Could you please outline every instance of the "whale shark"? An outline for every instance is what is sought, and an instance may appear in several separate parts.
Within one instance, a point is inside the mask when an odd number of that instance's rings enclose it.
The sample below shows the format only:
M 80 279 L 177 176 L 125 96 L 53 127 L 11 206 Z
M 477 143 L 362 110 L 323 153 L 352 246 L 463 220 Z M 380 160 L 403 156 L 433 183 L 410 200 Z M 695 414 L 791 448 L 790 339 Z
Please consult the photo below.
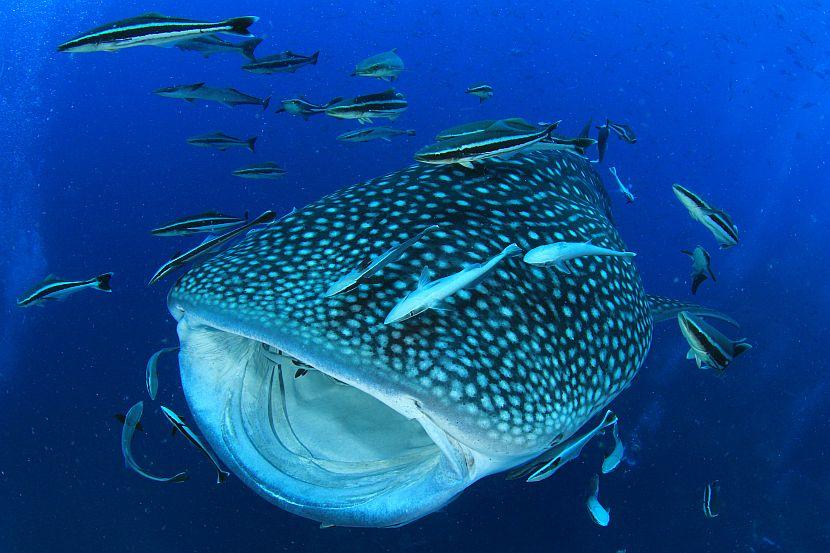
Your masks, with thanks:
M 654 322 L 682 310 L 697 313 L 695 307 L 645 294 L 636 263 L 616 257 L 583 256 L 573 260 L 570 274 L 529 265 L 514 257 L 503 260 L 477 286 L 463 289 L 403 324 L 384 325 L 384 317 L 416 284 L 424 268 L 439 278 L 486 260 L 512 242 L 524 251 L 552 242 L 587 242 L 618 251 L 626 251 L 611 216 L 610 200 L 590 162 L 566 151 L 544 150 L 485 160 L 475 167 L 419 165 L 341 189 L 258 230 L 183 275 L 168 295 L 169 310 L 178 323 L 180 379 L 195 422 L 221 461 L 250 488 L 280 508 L 329 526 L 392 527 L 403 525 L 442 508 L 483 477 L 529 464 L 576 433 L 632 382 L 649 350 Z M 416 240 L 381 271 L 339 295 L 324 293 L 346 271 L 435 226 L 427 240 Z

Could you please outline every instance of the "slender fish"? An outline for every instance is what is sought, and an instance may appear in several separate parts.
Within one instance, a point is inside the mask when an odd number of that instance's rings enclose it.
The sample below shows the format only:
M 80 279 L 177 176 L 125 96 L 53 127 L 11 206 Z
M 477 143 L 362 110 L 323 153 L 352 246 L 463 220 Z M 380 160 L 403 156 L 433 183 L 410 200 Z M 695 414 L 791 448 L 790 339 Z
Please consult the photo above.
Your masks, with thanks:
M 232 172 L 233 175 L 238 177 L 252 179 L 269 179 L 274 180 L 279 178 L 286 174 L 286 171 L 275 163 L 271 162 L 264 162 L 240 168 Z
M 217 149 L 221 151 L 225 151 L 233 147 L 247 147 L 251 152 L 255 152 L 255 144 L 258 137 L 254 136 L 247 139 L 240 139 L 220 132 L 216 132 L 192 137 L 187 139 L 187 143 L 194 146 Z
M 619 436 L 618 429 L 619 424 L 614 424 L 613 429 L 614 447 L 607 457 L 603 460 L 601 468 L 603 474 L 609 473 L 616 469 L 622 460 L 624 455 L 624 446 Z
M 92 289 L 105 292 L 111 292 L 110 281 L 114 273 L 106 273 L 87 280 L 77 281 L 68 281 L 59 279 L 53 275 L 49 275 L 40 283 L 17 299 L 17 305 L 21 307 L 33 305 L 40 305 L 47 301 L 61 300 L 67 296 L 85 289 Z
M 228 471 L 223 470 L 215 456 L 202 441 L 177 414 L 170 409 L 162 405 L 161 408 L 165 416 L 174 428 L 174 432 L 177 431 L 183 435 L 187 440 L 200 450 L 208 457 L 215 467 L 217 471 L 217 484 L 224 483 L 229 475 Z
M 716 329 L 698 317 L 685 311 L 678 314 L 678 321 L 682 333 L 690 347 L 686 357 L 695 360 L 699 368 L 706 369 L 714 369 L 722 373 L 735 357 L 749 350 L 752 346 L 743 340 L 733 341 Z
M 325 104 L 321 105 L 314 104 L 301 97 L 286 99 L 281 101 L 281 107 L 275 111 L 278 113 L 285 112 L 291 115 L 302 116 L 306 121 L 311 115 L 323 114 L 329 106 L 342 100 L 340 97 L 335 98 Z
M 634 257 L 636 253 L 615 250 L 593 245 L 590 240 L 586 242 L 557 242 L 536 247 L 526 253 L 523 261 L 532 265 L 547 267 L 552 266 L 563 273 L 570 273 L 571 271 L 567 264 L 568 261 L 585 256 L 606 256 L 626 258 Z
M 265 212 L 250 222 L 217 237 L 210 238 L 188 251 L 177 255 L 160 267 L 151 278 L 147 285 L 154 284 L 175 270 L 207 254 L 213 250 L 225 244 L 229 241 L 250 229 L 259 225 L 271 222 L 276 218 L 276 214 L 270 210 Z
M 630 144 L 633 144 L 637 142 L 637 138 L 629 125 L 611 122 L 610 120 L 607 120 L 606 124 L 608 128 L 616 133 L 620 139 Z
M 721 487 L 719 481 L 715 479 L 715 481 L 708 483 L 704 488 L 702 508 L 704 513 L 707 518 L 716 518 L 720 513 L 720 497 Z
M 361 128 L 341 134 L 336 139 L 344 142 L 366 142 L 374 140 L 382 140 L 390 142 L 392 137 L 404 135 L 413 136 L 416 134 L 415 130 L 407 130 L 381 126 Z
M 58 46 L 58 52 L 80 52 L 113 51 L 136 46 L 161 46 L 199 36 L 220 33 L 251 37 L 248 27 L 257 21 L 259 17 L 251 16 L 237 17 L 218 22 L 204 22 L 174 17 L 170 17 L 154 12 L 106 24 L 88 31 Z
M 177 48 L 184 51 L 191 51 L 200 53 L 204 58 L 208 58 L 213 55 L 221 53 L 238 53 L 253 61 L 256 59 L 254 52 L 256 48 L 263 40 L 262 38 L 256 38 L 236 43 L 230 42 L 219 38 L 214 35 L 209 35 L 205 36 L 200 36 L 177 42 L 173 45 Z
M 371 123 L 373 118 L 386 118 L 394 121 L 409 106 L 403 94 L 397 92 L 393 89 L 389 89 L 384 92 L 366 95 L 348 99 L 343 99 L 328 106 L 325 113 L 332 117 L 346 119 L 356 119 L 361 123 Z
M 255 60 L 248 64 L 242 66 L 242 70 L 257 74 L 294 73 L 300 68 L 307 65 L 316 65 L 319 57 L 319 51 L 315 52 L 309 56 L 294 53 L 290 51 L 286 51 L 281 53 L 262 57 Z
M 149 358 L 146 366 L 145 381 L 148 392 L 152 400 L 156 399 L 158 388 L 158 382 L 157 367 L 159 359 L 162 355 L 179 351 L 179 347 L 167 347 L 157 351 Z
M 479 102 L 482 103 L 487 100 L 493 96 L 493 87 L 489 85 L 485 84 L 479 84 L 472 86 L 468 87 L 465 91 L 465 93 L 475 96 L 479 98 Z
M 673 184 L 673 190 L 675 195 L 687 209 L 692 219 L 701 223 L 713 234 L 722 250 L 737 245 L 739 239 L 737 226 L 732 221 L 728 214 L 713 207 L 696 194 L 678 184 Z
M 627 203 L 633 203 L 636 198 L 635 196 L 628 187 L 624 185 L 618 175 L 617 171 L 615 167 L 609 167 L 609 171 L 612 175 L 616 182 L 619 190 L 625 197 Z
M 610 510 L 601 505 L 598 498 L 599 492 L 599 475 L 593 475 L 591 486 L 591 492 L 586 503 L 589 513 L 596 524 L 604 527 L 609 525 L 610 520 Z
M 214 233 L 226 230 L 237 226 L 247 221 L 248 216 L 246 211 L 244 218 L 223 215 L 216 212 L 207 212 L 202 214 L 183 217 L 154 229 L 150 233 L 155 236 L 180 236 L 204 233 Z
M 394 81 L 404 69 L 404 62 L 397 54 L 397 48 L 392 50 L 368 57 L 357 64 L 355 69 L 351 75 L 358 76 L 376 78 L 386 81 Z
M 344 292 L 351 291 L 363 281 L 376 274 L 384 267 L 400 258 L 406 250 L 416 243 L 426 234 L 440 228 L 438 225 L 430 225 L 407 240 L 390 248 L 370 261 L 366 261 L 356 268 L 347 273 L 332 284 L 324 293 L 324 297 L 331 297 Z
M 701 283 L 710 278 L 714 281 L 717 281 L 710 267 L 711 258 L 710 254 L 699 245 L 693 251 L 681 250 L 681 253 L 688 255 L 692 261 L 692 283 L 691 288 L 692 294 L 696 294 L 696 292 Z
M 515 244 L 510 244 L 499 253 L 486 262 L 471 265 L 454 274 L 429 282 L 429 270 L 425 268 L 420 277 L 417 288 L 408 294 L 394 306 L 384 320 L 384 324 L 390 324 L 400 322 L 413 317 L 429 309 L 435 309 L 444 300 L 461 290 L 477 286 L 503 259 L 516 256 L 521 254 L 521 249 Z
M 141 417 L 143 413 L 143 401 L 140 401 L 132 406 L 126 415 L 122 429 L 121 441 L 122 451 L 126 466 L 145 478 L 159 482 L 168 482 L 177 483 L 182 482 L 188 479 L 187 471 L 183 471 L 170 477 L 161 477 L 155 476 L 147 472 L 138 465 L 133 456 L 131 448 L 131 442 L 136 429 L 140 422 Z
M 234 107 L 240 105 L 257 105 L 262 106 L 263 111 L 267 109 L 270 103 L 270 97 L 262 99 L 241 92 L 234 88 L 217 88 L 208 86 L 203 82 L 186 85 L 178 85 L 170 87 L 162 87 L 153 92 L 163 97 L 182 99 L 191 103 L 196 100 L 213 101 L 229 107 Z

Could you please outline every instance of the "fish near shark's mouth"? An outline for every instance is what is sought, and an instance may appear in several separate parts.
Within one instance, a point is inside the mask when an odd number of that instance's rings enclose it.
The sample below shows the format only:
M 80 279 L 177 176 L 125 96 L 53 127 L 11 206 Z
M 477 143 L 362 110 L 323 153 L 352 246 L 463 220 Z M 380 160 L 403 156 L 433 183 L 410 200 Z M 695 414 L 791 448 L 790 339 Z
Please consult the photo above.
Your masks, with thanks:
M 237 476 L 266 499 L 291 512 L 333 526 L 389 527 L 405 524 L 443 507 L 477 478 L 474 454 L 437 425 L 417 400 L 371 380 L 371 370 L 361 378 L 348 365 L 350 360 L 312 351 L 283 334 L 261 333 L 219 316 L 171 302 L 170 308 L 179 323 L 181 381 L 196 422 L 217 454 Z

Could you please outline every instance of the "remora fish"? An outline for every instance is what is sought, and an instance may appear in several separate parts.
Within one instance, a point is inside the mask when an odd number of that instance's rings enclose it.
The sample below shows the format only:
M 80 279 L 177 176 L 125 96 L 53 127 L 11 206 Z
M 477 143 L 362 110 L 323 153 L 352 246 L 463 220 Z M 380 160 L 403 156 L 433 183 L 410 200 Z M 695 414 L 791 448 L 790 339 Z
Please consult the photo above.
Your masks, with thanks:
M 179 351 L 179 347 L 168 347 L 156 351 L 147 361 L 145 375 L 145 383 L 149 395 L 152 400 L 156 399 L 158 388 L 158 380 L 157 367 L 159 359 L 162 355 Z
M 629 188 L 624 185 L 618 175 L 615 167 L 609 167 L 609 171 L 612 175 L 615 180 L 620 191 L 625 197 L 627 203 L 633 203 L 636 199 L 634 195 Z
M 726 213 L 713 207 L 696 194 L 678 184 L 673 184 L 673 190 L 675 195 L 687 209 L 692 219 L 701 223 L 713 234 L 721 249 L 725 249 L 734 246 L 738 243 L 738 231 L 737 227 Z
M 221 88 L 209 87 L 202 82 L 193 84 L 159 88 L 153 92 L 164 97 L 182 99 L 189 102 L 197 100 L 210 101 L 214 101 L 229 107 L 234 107 L 240 105 L 257 105 L 262 106 L 263 111 L 267 109 L 270 103 L 270 97 L 262 99 L 243 93 L 233 88 Z
M 155 236 L 181 236 L 202 233 L 214 233 L 226 230 L 237 226 L 247 221 L 247 211 L 244 218 L 228 216 L 215 212 L 207 212 L 198 215 L 186 216 L 151 230 L 151 234 Z
M 355 69 L 351 75 L 356 76 L 378 78 L 385 81 L 393 81 L 397 79 L 400 73 L 404 71 L 404 62 L 397 54 L 397 48 L 392 50 L 368 57 L 357 64 Z
M 589 513 L 596 524 L 604 527 L 609 525 L 610 520 L 610 510 L 601 505 L 598 498 L 599 490 L 599 475 L 593 475 L 591 486 L 591 492 L 586 503 Z
M 143 413 L 143 402 L 141 401 L 132 406 L 126 415 L 122 429 L 121 440 L 122 454 L 124 458 L 126 466 L 145 478 L 159 482 L 165 482 L 178 483 L 183 482 L 188 479 L 188 475 L 187 471 L 180 472 L 170 477 L 161 477 L 155 476 L 147 472 L 138 465 L 133 456 L 131 448 L 131 444 L 134 433 L 140 423 L 140 420 Z
M 242 66 L 243 70 L 258 74 L 271 74 L 283 72 L 294 73 L 300 68 L 307 65 L 316 65 L 319 57 L 319 51 L 315 52 L 309 56 L 294 53 L 290 51 L 286 51 L 281 53 L 262 57 L 256 59 L 250 63 Z
M 271 162 L 262 162 L 237 169 L 232 172 L 233 175 L 238 177 L 252 179 L 269 179 L 273 180 L 281 177 L 286 174 L 286 171 L 275 163 Z
M 324 113 L 329 106 L 342 100 L 342 98 L 338 97 L 333 99 L 329 102 L 323 105 L 312 104 L 303 98 L 293 98 L 282 100 L 280 108 L 276 110 L 276 113 L 286 112 L 292 115 L 302 116 L 306 120 L 312 115 L 320 114 Z
M 264 40 L 261 38 L 256 38 L 236 43 L 230 42 L 219 38 L 214 35 L 207 35 L 176 42 L 174 46 L 184 51 L 192 51 L 200 53 L 203 57 L 208 58 L 213 55 L 221 53 L 238 53 L 253 61 L 256 59 L 254 54 L 256 47 Z
M 182 386 L 201 435 L 228 469 L 267 500 L 298 515 L 338 526 L 387 527 L 405 524 L 440 509 L 479 479 L 523 465 L 576 433 L 632 382 L 649 348 L 655 319 L 683 304 L 645 295 L 636 265 L 600 256 L 595 273 L 568 276 L 506 261 L 490 273 L 485 286 L 461 291 L 447 303 L 451 310 L 430 310 L 404 324 L 383 326 L 382 320 L 411 285 L 412 274 L 429 265 L 439 274 L 449 274 L 466 262 L 477 262 L 498 243 L 514 242 L 527 250 L 529 236 L 593 236 L 611 249 L 624 250 L 624 245 L 610 218 L 610 201 L 592 164 L 567 152 L 551 151 L 520 153 L 506 163 L 488 164 L 486 176 L 454 167 L 419 165 L 339 190 L 250 235 L 222 253 L 190 269 L 168 293 L 168 309 L 178 321 Z M 377 275 L 379 286 L 358 288 L 336 300 L 321 295 L 345 270 L 415 234 L 428 224 L 441 225 L 434 239 L 423 240 Z M 295 380 L 297 365 L 277 364 L 266 356 L 265 343 L 313 368 Z
M 567 463 L 579 457 L 584 446 L 599 433 L 603 432 L 607 428 L 616 425 L 618 421 L 617 416 L 609 410 L 605 414 L 603 418 L 596 426 L 581 433 L 573 435 L 566 440 L 552 443 L 552 447 L 541 455 L 525 465 L 513 470 L 508 473 L 508 479 L 514 479 L 527 477 L 527 482 L 538 482 L 548 478 Z
M 630 126 L 626 124 L 614 123 L 607 119 L 606 125 L 609 129 L 614 131 L 618 136 L 622 140 L 630 144 L 633 144 L 637 142 L 637 139 Z
M 479 102 L 482 103 L 493 96 L 493 87 L 489 85 L 485 84 L 480 84 L 468 87 L 465 91 L 465 93 L 475 96 L 479 98 Z
M 703 500 L 702 504 L 704 513 L 707 518 L 716 518 L 720 513 L 720 491 L 721 489 L 719 481 L 715 480 L 704 487 Z
M 429 269 L 423 269 L 416 289 L 409 293 L 394 306 L 384 320 L 384 324 L 391 324 L 407 320 L 420 314 L 429 309 L 436 309 L 441 302 L 461 291 L 468 288 L 474 288 L 504 259 L 521 254 L 521 249 L 515 244 L 510 244 L 499 253 L 485 262 L 469 265 L 457 273 L 429 282 Z
M 610 133 L 608 124 L 596 127 L 598 130 L 598 137 L 597 141 L 598 153 L 598 162 L 602 164 L 607 148 L 608 140 Z
M 58 52 L 79 52 L 112 51 L 141 45 L 160 46 L 177 42 L 188 38 L 217 33 L 223 33 L 251 37 L 248 27 L 257 21 L 258 17 L 251 16 L 237 17 L 218 22 L 203 22 L 167 16 L 152 12 L 135 17 L 106 24 L 88 31 L 58 46 Z
M 218 248 L 253 227 L 273 221 L 277 217 L 274 212 L 269 210 L 250 222 L 217 237 L 210 237 L 194 248 L 183 253 L 176 255 L 157 270 L 148 283 L 148 285 L 154 284 L 175 270 L 191 262 L 196 260 Z
M 47 276 L 43 281 L 25 293 L 16 300 L 18 306 L 22 307 L 42 304 L 47 301 L 61 300 L 67 296 L 85 289 L 92 289 L 105 292 L 111 292 L 110 280 L 114 273 L 106 273 L 86 280 L 76 281 L 69 281 L 60 279 L 52 275 Z
M 708 278 L 717 281 L 710 267 L 711 258 L 709 253 L 699 245 L 693 251 L 681 250 L 681 252 L 689 256 L 692 261 L 692 283 L 691 288 L 692 294 L 695 294 L 700 284 Z
M 547 267 L 551 266 L 564 273 L 570 273 L 571 271 L 567 264 L 568 261 L 575 260 L 582 257 L 595 256 L 606 256 L 624 258 L 631 258 L 637 255 L 633 252 L 619 251 L 594 245 L 590 240 L 586 242 L 558 242 L 535 247 L 526 253 L 523 260 L 527 263 L 533 265 Z M 577 265 L 581 265 L 581 261 L 576 261 Z
M 402 256 L 404 252 L 417 242 L 426 234 L 440 228 L 438 225 L 431 225 L 422 230 L 407 240 L 388 249 L 376 257 L 359 265 L 357 268 L 350 271 L 338 279 L 326 289 L 323 297 L 331 297 L 344 292 L 352 290 L 362 281 L 367 279 L 378 272 L 385 266 L 395 261 Z
M 622 461 L 625 449 L 623 444 L 619 437 L 619 433 L 618 430 L 619 424 L 614 424 L 613 431 L 614 447 L 607 457 L 603 460 L 601 468 L 603 474 L 608 474 L 617 468 L 621 461 Z
M 552 133 L 558 126 L 559 122 L 552 123 L 542 129 L 526 130 L 521 130 L 511 125 L 498 122 L 483 132 L 441 140 L 416 152 L 415 157 L 416 161 L 427 164 L 458 164 L 467 168 L 473 168 L 472 162 L 496 156 L 509 156 L 522 149 L 527 148 L 545 139 L 549 139 Z
M 201 440 L 186 424 L 177 414 L 170 409 L 162 405 L 161 409 L 164 415 L 173 426 L 175 431 L 179 432 L 189 441 L 206 455 L 216 468 L 217 472 L 217 485 L 225 482 L 230 473 L 222 469 L 218 461 L 214 455 Z
M 187 139 L 187 143 L 196 146 L 216 149 L 221 151 L 225 151 L 233 147 L 247 147 L 251 152 L 255 152 L 256 135 L 247 139 L 241 139 L 218 132 L 214 133 L 196 136 Z
M 341 134 L 337 138 L 337 140 L 348 142 L 366 142 L 374 140 L 383 140 L 389 142 L 392 137 L 404 135 L 413 136 L 416 134 L 415 130 L 407 130 L 381 126 L 361 128 Z
M 396 92 L 394 88 L 383 92 L 341 100 L 328 106 L 325 113 L 331 117 L 346 119 L 356 119 L 361 123 L 371 123 L 373 118 L 385 118 L 394 120 L 407 108 L 408 104 L 403 94 Z
M 735 357 L 749 350 L 752 346 L 743 340 L 734 341 L 729 339 L 719 331 L 699 318 L 687 312 L 681 312 L 677 317 L 680 328 L 690 347 L 687 358 L 695 360 L 699 368 L 706 369 L 714 369 L 723 372 Z

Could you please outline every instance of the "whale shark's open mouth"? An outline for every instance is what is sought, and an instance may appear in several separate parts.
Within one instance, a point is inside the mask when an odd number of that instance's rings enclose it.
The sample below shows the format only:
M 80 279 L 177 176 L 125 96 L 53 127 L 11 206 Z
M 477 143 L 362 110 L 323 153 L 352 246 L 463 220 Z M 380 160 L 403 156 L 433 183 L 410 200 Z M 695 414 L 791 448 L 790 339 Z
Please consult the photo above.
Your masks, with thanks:
M 178 331 L 181 343 L 180 364 L 183 387 L 198 425 L 224 462 L 246 483 L 271 502 L 297 514 L 329 524 L 355 526 L 393 526 L 410 522 L 443 506 L 476 479 L 475 454 L 441 429 L 416 401 L 361 382 L 351 383 L 331 375 L 329 363 L 325 372 L 266 341 L 186 315 L 179 319 Z

